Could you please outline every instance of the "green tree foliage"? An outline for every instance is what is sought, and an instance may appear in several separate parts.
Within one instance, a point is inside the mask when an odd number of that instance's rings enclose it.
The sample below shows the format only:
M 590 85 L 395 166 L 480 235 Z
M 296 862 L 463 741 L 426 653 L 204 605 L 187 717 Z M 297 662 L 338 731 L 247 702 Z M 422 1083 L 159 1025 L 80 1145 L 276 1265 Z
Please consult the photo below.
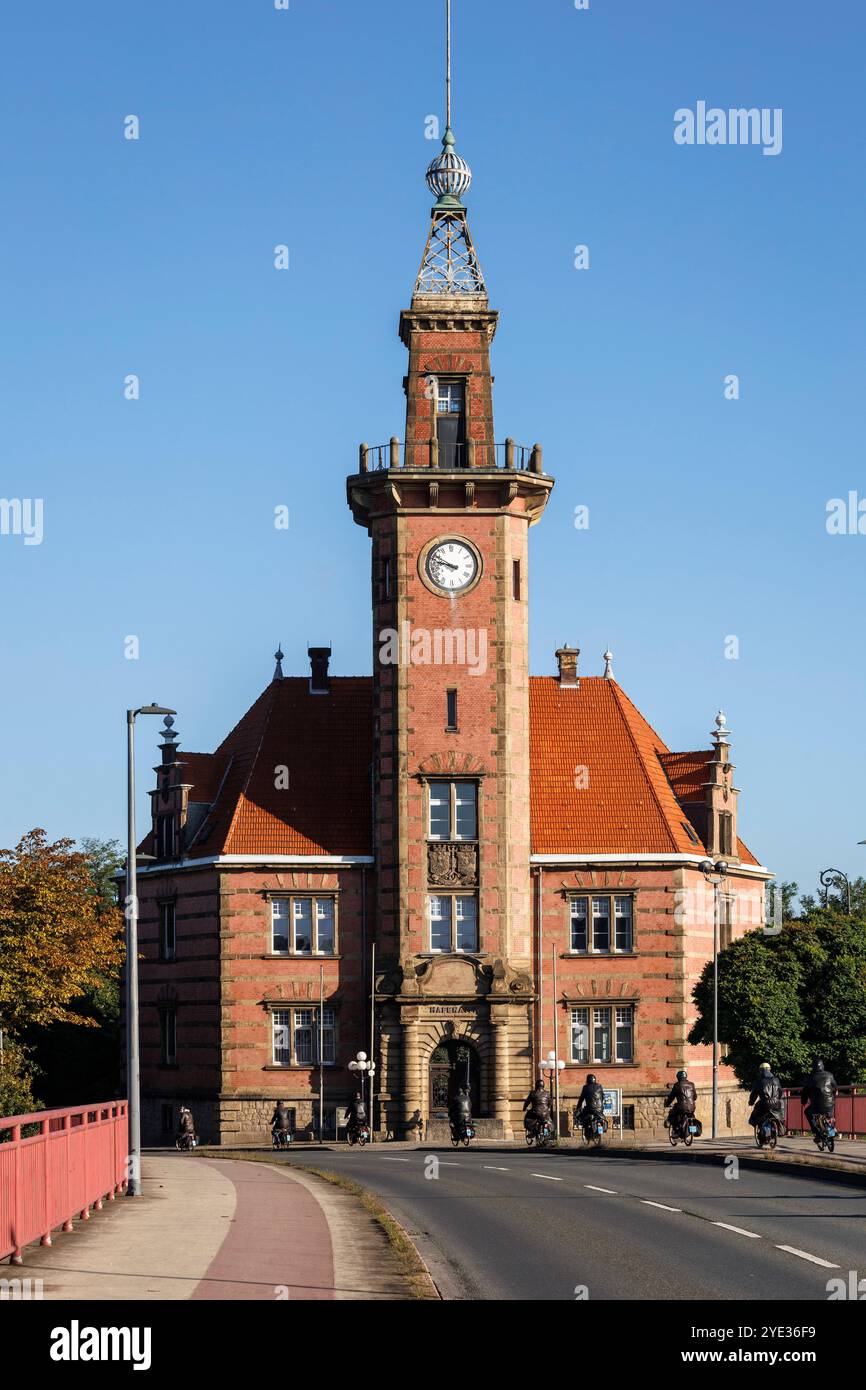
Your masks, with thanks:
M 743 1084 L 751 1084 L 761 1062 L 768 1061 L 785 1083 L 796 1084 L 810 1071 L 816 1056 L 821 1055 L 841 1084 L 866 1081 L 866 914 L 848 916 L 834 908 L 814 908 L 808 915 L 786 924 L 776 936 L 752 931 L 725 949 L 719 956 L 719 1035 L 736 1075 Z M 708 962 L 693 992 L 699 1016 L 689 1035 L 690 1043 L 711 1043 L 713 1018 L 712 963 Z

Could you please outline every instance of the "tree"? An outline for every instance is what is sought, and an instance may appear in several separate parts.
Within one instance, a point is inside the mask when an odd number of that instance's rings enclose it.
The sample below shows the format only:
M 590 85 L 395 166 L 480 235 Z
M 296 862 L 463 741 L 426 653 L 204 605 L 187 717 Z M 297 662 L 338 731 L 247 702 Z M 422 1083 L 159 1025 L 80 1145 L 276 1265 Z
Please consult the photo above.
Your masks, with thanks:
M 13 1034 L 24 1028 L 62 1021 L 86 1027 L 97 1026 L 94 1019 L 74 1005 L 117 973 L 123 957 L 122 938 L 123 918 L 118 908 L 107 905 L 99 885 L 99 868 L 95 872 L 86 854 L 74 849 L 74 842 L 66 838 L 49 845 L 43 830 L 36 828 L 22 838 L 15 850 L 0 850 L 0 1016 Z
M 780 920 L 778 924 L 792 920 L 796 918 L 795 905 L 799 892 L 799 888 L 796 882 L 770 880 L 766 885 L 766 922 L 776 924 L 777 912 L 776 896 L 780 894 Z
M 804 895 L 801 901 L 801 913 L 808 917 L 822 908 L 831 907 L 847 914 L 847 892 L 843 885 L 840 883 L 826 888 L 820 885 L 817 895 Z M 866 913 L 866 879 L 858 877 L 850 881 L 852 915 L 860 915 Z
M 32 1070 L 39 1075 L 39 1093 L 47 1106 L 73 1105 L 109 1099 L 120 1094 L 120 1014 L 119 963 L 113 963 L 110 969 L 94 971 L 92 980 L 73 1002 L 76 1021 L 37 1022 L 20 1028 L 18 1040 L 25 1049 Z M 85 838 L 80 842 L 90 881 L 85 887 L 97 918 L 115 925 L 120 921 L 114 877 L 124 863 L 116 842 Z
M 0 1117 L 7 1117 L 18 1114 L 32 1113 L 41 1107 L 41 1102 L 33 1093 L 33 1069 L 25 1052 L 15 1040 L 4 1032 L 2 1048 L 0 1052 Z
M 749 932 L 719 954 L 719 1034 L 739 1081 L 750 1085 L 762 1061 L 768 1061 L 783 1079 L 793 1085 L 809 1072 L 817 1055 L 821 1055 L 842 1084 L 866 1080 L 866 915 L 850 916 L 833 908 L 814 908 L 810 913 L 784 926 L 778 935 L 768 936 L 761 931 Z M 708 962 L 692 994 L 700 1014 L 688 1037 L 691 1044 L 712 1042 L 712 962 Z

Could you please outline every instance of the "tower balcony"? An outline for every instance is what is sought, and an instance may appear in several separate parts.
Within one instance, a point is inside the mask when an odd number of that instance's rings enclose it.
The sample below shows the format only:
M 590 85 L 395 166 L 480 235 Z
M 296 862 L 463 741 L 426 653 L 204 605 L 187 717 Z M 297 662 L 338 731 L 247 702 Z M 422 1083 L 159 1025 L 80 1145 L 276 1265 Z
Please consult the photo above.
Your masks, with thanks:
M 369 528 L 374 517 L 386 514 L 400 514 L 477 512 L 523 514 L 531 526 L 540 518 L 555 480 L 544 472 L 541 445 L 519 445 L 509 438 L 502 443 L 434 441 L 402 442 L 394 436 L 386 445 L 360 445 L 359 470 L 347 478 L 347 499 L 356 523 Z
M 490 443 L 475 441 L 452 443 L 435 439 L 410 443 L 392 437 L 388 443 L 373 446 L 363 443 L 359 446 L 359 474 L 375 472 L 429 470 L 456 472 L 475 470 L 492 470 L 544 474 L 542 447 L 538 442 L 532 446 L 520 445 L 510 438 L 501 443 Z

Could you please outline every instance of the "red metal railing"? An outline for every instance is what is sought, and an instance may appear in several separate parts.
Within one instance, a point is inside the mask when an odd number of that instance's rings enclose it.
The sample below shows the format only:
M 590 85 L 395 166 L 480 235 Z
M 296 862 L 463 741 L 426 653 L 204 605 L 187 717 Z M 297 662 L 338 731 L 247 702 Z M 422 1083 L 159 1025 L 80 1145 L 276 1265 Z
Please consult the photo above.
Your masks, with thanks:
M 836 1098 L 836 1128 L 840 1135 L 866 1135 L 866 1088 L 859 1086 L 840 1088 Z M 811 1133 L 808 1120 L 803 1113 L 803 1105 L 800 1098 L 801 1088 L 785 1089 L 786 1112 L 785 1110 L 787 1131 Z
M 75 1214 L 87 1221 L 91 1206 L 100 1211 L 105 1197 L 112 1201 L 127 1181 L 128 1126 L 127 1102 L 123 1100 L 0 1118 L 0 1259 L 10 1256 L 12 1265 L 22 1263 L 21 1249 L 38 1238 L 44 1246 L 52 1243 L 51 1232 L 58 1226 L 70 1232 Z M 39 1125 L 39 1133 L 22 1138 L 22 1128 Z

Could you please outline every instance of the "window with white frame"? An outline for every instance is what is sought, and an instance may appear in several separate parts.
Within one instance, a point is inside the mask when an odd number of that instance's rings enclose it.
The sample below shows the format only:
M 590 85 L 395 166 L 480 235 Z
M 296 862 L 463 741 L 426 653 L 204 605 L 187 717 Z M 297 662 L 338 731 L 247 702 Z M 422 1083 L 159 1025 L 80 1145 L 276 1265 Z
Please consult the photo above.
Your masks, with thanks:
M 276 954 L 315 955 L 334 955 L 336 946 L 335 931 L 335 899 L 331 897 L 306 897 L 276 898 L 271 901 L 271 951 Z
M 634 1057 L 634 1010 L 632 1006 L 617 1006 L 615 1010 L 615 1045 L 617 1062 L 631 1062 Z
M 576 1063 L 586 1063 L 590 1061 L 589 1035 L 589 1008 L 573 1008 L 571 1012 L 571 1060 Z
M 462 412 L 464 400 L 464 385 L 462 381 L 446 381 L 438 380 L 437 385 L 437 414 L 458 414 Z
M 288 1066 L 318 1065 L 320 1033 L 322 1045 L 322 1060 L 324 1064 L 334 1064 L 336 1056 L 336 1038 L 335 1010 L 327 1006 L 322 1010 L 321 1027 L 318 1007 L 300 1007 L 287 1009 L 273 1009 L 272 1014 L 273 1054 L 274 1064 Z
M 469 781 L 432 781 L 428 784 L 429 838 L 435 840 L 476 840 L 478 835 L 477 812 L 477 783 Z
M 630 895 L 599 895 L 570 897 L 570 949 L 572 953 L 593 954 L 631 953 L 634 948 L 633 913 L 633 900 Z
M 428 899 L 428 907 L 430 951 L 448 953 L 478 951 L 478 900 L 476 894 L 431 894 Z
M 571 1008 L 571 1062 L 578 1064 L 602 1064 L 629 1063 L 634 1060 L 634 1005 L 606 1006 Z

